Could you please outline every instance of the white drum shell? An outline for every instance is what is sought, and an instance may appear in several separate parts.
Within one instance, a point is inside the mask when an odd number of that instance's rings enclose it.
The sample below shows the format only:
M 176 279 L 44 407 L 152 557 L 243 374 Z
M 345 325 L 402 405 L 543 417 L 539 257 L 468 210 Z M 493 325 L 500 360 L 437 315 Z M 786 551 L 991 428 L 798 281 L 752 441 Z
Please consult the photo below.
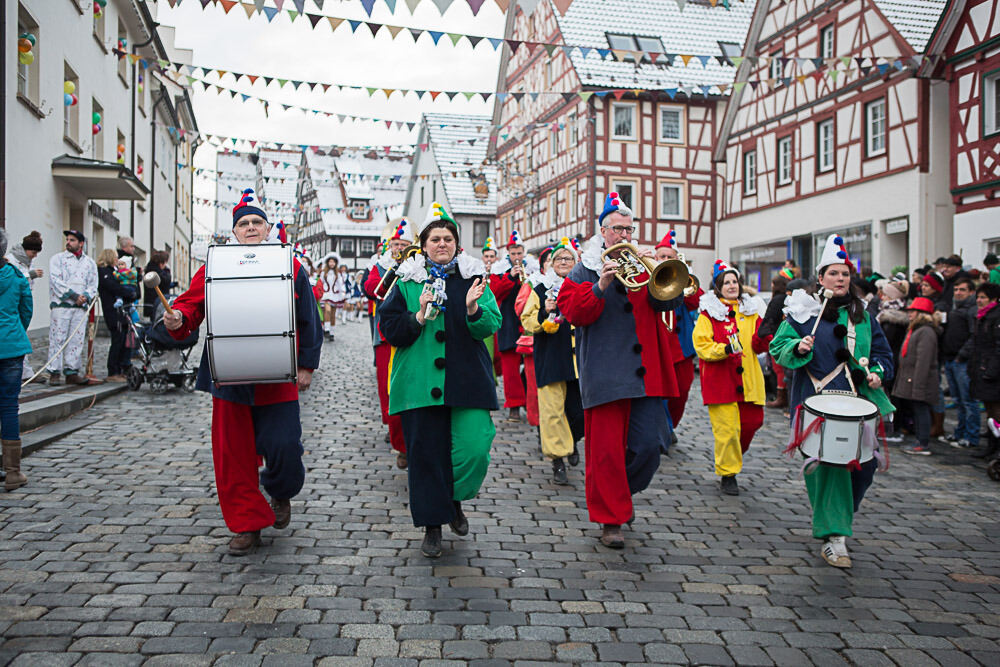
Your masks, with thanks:
M 864 463 L 874 458 L 875 436 L 878 428 L 879 414 L 877 406 L 867 399 L 850 395 L 819 394 L 806 399 L 803 403 L 802 426 L 803 431 L 816 417 L 823 417 L 824 421 L 819 429 L 809 434 L 801 443 L 800 450 L 807 457 L 816 458 L 823 463 L 835 465 L 845 465 L 854 460 Z M 869 435 L 865 437 L 866 429 Z
M 214 382 L 220 385 L 289 382 L 296 379 L 296 332 L 293 264 L 291 246 L 287 244 L 241 245 L 240 244 L 210 246 L 207 253 L 205 275 L 207 336 L 206 341 L 210 369 Z

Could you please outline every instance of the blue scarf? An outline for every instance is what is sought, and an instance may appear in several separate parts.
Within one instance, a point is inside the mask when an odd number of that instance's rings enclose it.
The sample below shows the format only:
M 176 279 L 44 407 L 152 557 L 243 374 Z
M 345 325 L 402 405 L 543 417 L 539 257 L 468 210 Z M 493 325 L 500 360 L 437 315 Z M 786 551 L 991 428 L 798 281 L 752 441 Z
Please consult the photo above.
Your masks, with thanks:
M 444 265 L 436 263 L 428 258 L 426 261 L 428 271 L 430 276 L 425 283 L 430 286 L 434 296 L 434 303 L 436 307 L 442 311 L 446 311 L 446 307 L 444 303 L 447 299 L 445 284 L 448 275 L 453 274 L 457 266 L 457 254 L 451 261 Z

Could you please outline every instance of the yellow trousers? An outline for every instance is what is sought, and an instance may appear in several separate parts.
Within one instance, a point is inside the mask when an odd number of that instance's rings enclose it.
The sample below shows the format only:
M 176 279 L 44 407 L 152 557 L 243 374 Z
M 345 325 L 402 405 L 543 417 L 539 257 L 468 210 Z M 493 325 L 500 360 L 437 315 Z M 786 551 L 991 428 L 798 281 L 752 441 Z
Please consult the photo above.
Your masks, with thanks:
M 573 452 L 574 441 L 566 411 L 567 382 L 554 382 L 538 388 L 539 418 L 539 425 L 542 451 L 544 456 L 552 459 L 565 457 Z
M 738 474 L 742 470 L 743 454 L 749 447 L 752 438 L 763 422 L 763 407 L 752 403 L 735 403 L 708 405 L 709 415 L 715 440 L 715 471 L 717 475 L 726 476 Z

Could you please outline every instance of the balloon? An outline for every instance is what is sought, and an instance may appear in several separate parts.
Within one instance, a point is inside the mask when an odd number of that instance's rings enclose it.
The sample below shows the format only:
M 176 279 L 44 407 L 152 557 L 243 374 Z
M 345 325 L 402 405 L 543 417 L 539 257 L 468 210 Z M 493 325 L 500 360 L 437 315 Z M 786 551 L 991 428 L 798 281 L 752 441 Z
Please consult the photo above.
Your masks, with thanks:
M 31 65 L 34 60 L 34 55 L 31 51 L 26 53 L 19 53 L 19 63 L 23 65 Z
M 137 87 L 138 93 L 141 95 L 143 92 L 143 88 L 142 84 L 139 84 Z
M 117 158 L 117 162 L 120 164 L 124 164 L 124 156 L 120 156 Z
M 123 154 L 125 153 L 125 146 L 123 143 L 119 143 L 121 144 L 118 144 L 117 149 L 118 153 Z
M 75 106 L 78 102 L 78 98 L 75 94 L 71 94 L 72 100 L 72 105 L 70 106 Z
M 73 96 L 69 94 L 64 94 L 64 105 L 67 106 L 72 106 L 73 104 Z
M 32 43 L 28 39 L 24 38 L 20 38 L 18 41 L 18 48 L 19 52 L 24 53 L 31 51 Z
M 64 93 L 69 94 L 73 94 L 75 91 L 75 83 L 68 80 L 64 82 Z
M 102 117 L 100 113 L 95 111 L 92 115 L 92 120 L 95 125 L 99 125 L 101 123 Z
M 106 7 L 107 3 L 107 0 L 96 0 L 97 4 L 101 7 L 103 8 Z
M 24 39 L 28 40 L 33 47 L 36 43 L 36 37 L 32 33 L 26 32 L 19 35 L 19 39 Z
M 143 173 L 143 167 L 142 165 L 138 165 L 136 171 L 136 172 L 138 175 L 142 175 Z
M 100 124 L 94 124 L 92 127 L 92 134 L 96 135 L 96 134 L 100 133 L 101 129 L 102 129 Z

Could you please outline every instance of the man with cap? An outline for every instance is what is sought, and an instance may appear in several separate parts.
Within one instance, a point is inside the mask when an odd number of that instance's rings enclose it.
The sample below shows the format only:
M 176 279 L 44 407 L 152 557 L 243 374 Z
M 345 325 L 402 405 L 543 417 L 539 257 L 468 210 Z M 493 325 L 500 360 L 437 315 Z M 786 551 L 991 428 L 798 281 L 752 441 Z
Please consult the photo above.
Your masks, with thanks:
M 395 278 L 396 269 L 402 260 L 402 251 L 414 242 L 413 227 L 406 218 L 398 218 L 392 221 L 396 227 L 384 246 L 385 250 L 373 265 L 363 287 L 364 291 L 375 303 L 373 344 L 375 352 L 377 386 L 383 423 L 388 426 L 391 447 L 397 452 L 397 467 L 404 470 L 407 466 L 407 455 L 400 416 L 388 414 L 389 398 L 389 373 L 391 362 L 395 349 L 386 342 L 380 328 L 380 312 L 381 306 L 388 294 L 388 287 Z
M 616 277 L 619 267 L 613 256 L 607 262 L 601 257 L 606 249 L 624 241 L 630 243 L 635 229 L 632 212 L 615 192 L 607 195 L 599 220 L 600 232 L 587 243 L 580 261 L 563 281 L 556 303 L 563 316 L 576 328 L 576 347 L 585 424 L 586 496 L 590 520 L 602 524 L 601 543 L 610 548 L 624 548 L 623 526 L 634 518 L 632 495 L 646 489 L 658 468 L 660 452 L 667 446 L 671 434 L 662 400 L 679 395 L 667 333 L 661 322 L 661 316 L 683 305 L 683 296 L 669 301 L 655 300 L 646 288 L 627 290 Z
M 507 246 L 507 258 L 495 262 L 492 266 L 490 280 L 490 288 L 499 306 L 502 317 L 501 329 L 496 333 L 497 347 L 499 352 L 504 389 L 504 407 L 509 409 L 508 420 L 520 420 L 519 409 L 527 404 L 526 386 L 521 374 L 522 355 L 517 352 L 517 341 L 522 332 L 519 318 L 515 311 L 516 301 L 520 286 L 525 282 L 527 275 L 525 268 L 525 250 L 517 230 L 512 230 Z
M 82 356 L 85 339 L 85 321 L 90 303 L 98 293 L 98 273 L 96 263 L 83 252 L 85 237 L 79 230 L 63 231 L 66 250 L 51 257 L 49 268 L 49 284 L 51 319 L 49 333 L 49 353 L 51 357 L 48 362 L 49 384 L 55 385 L 60 383 L 60 372 L 65 375 L 66 384 L 89 384 L 81 369 Z
M 945 259 L 945 263 L 941 272 L 944 278 L 942 298 L 949 310 L 952 307 L 954 287 L 958 280 L 971 278 L 969 273 L 963 270 L 963 260 L 958 254 L 953 254 Z
M 272 525 L 279 530 L 288 526 L 291 514 L 290 500 L 301 491 L 305 476 L 302 455 L 299 391 L 308 389 L 314 369 L 319 365 L 323 336 L 316 303 L 307 273 L 297 259 L 293 259 L 295 306 L 298 356 L 297 382 L 216 386 L 212 381 L 206 348 L 198 373 L 196 388 L 212 394 L 212 451 L 218 497 L 224 520 L 234 535 L 229 545 L 229 553 L 236 556 L 248 555 L 259 543 L 261 529 Z M 165 326 L 176 340 L 182 340 L 198 328 L 205 317 L 205 268 L 201 266 L 192 279 L 190 289 L 175 300 L 172 313 L 164 315 Z M 271 227 L 264 211 L 253 203 L 252 190 L 247 189 L 233 211 L 233 233 L 238 243 L 250 245 L 265 243 Z M 266 467 L 261 475 L 258 470 L 258 457 L 262 457 Z M 260 491 L 260 483 L 271 497 L 270 504 Z

